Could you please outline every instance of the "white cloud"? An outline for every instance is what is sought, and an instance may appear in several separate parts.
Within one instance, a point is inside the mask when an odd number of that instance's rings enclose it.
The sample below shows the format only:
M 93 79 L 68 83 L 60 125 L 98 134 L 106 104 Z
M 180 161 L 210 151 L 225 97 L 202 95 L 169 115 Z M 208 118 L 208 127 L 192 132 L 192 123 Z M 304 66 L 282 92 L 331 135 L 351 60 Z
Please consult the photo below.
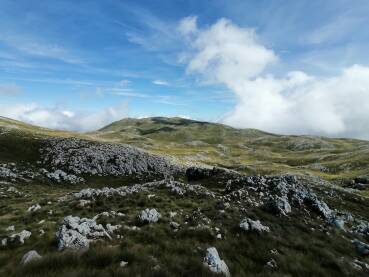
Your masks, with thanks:
M 98 111 L 91 112 L 83 111 L 74 111 L 57 106 L 51 107 L 47 107 L 41 106 L 35 103 L 23 104 L 10 105 L 0 104 L 0 114 L 3 116 L 26 122 L 32 124 L 44 127 L 63 130 L 86 131 L 91 131 L 96 130 L 114 121 L 127 116 L 128 109 L 125 103 L 113 107 L 109 107 Z
M 369 67 L 357 65 L 348 66 L 335 76 L 325 77 L 310 76 L 300 71 L 286 73 L 285 77 L 278 78 L 268 73 L 268 67 L 278 60 L 276 54 L 259 43 L 253 30 L 236 26 L 226 19 L 221 19 L 210 27 L 203 29 L 193 26 L 193 18 L 184 18 L 179 26 L 192 26 L 182 29 L 191 31 L 192 37 L 188 37 L 188 31 L 184 31 L 183 35 L 190 44 L 191 49 L 187 55 L 187 72 L 192 73 L 198 73 L 208 82 L 224 84 L 237 97 L 237 103 L 232 111 L 225 115 L 224 122 L 236 127 L 255 128 L 280 133 L 328 135 L 333 136 L 346 136 L 362 138 L 369 138 Z
M 162 80 L 154 80 L 152 83 L 156 85 L 163 86 L 169 86 L 170 85 L 169 82 Z

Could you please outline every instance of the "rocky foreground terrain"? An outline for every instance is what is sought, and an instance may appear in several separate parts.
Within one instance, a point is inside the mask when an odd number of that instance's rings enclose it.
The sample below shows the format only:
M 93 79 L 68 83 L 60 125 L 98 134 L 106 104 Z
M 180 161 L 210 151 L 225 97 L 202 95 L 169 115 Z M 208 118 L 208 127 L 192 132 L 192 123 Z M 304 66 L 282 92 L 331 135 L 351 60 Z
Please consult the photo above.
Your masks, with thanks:
M 365 174 L 365 167 L 360 163 L 360 176 L 349 172 L 339 181 L 309 172 L 288 172 L 276 174 L 248 173 L 235 167 L 231 169 L 194 162 L 185 163 L 181 157 L 159 155 L 124 144 L 98 141 L 95 134 L 84 136 L 22 126 L 14 122 L 0 127 L 0 276 L 369 276 L 369 206 L 365 191 L 369 180 Z M 297 143 L 292 147 L 302 148 L 307 148 L 306 143 Z

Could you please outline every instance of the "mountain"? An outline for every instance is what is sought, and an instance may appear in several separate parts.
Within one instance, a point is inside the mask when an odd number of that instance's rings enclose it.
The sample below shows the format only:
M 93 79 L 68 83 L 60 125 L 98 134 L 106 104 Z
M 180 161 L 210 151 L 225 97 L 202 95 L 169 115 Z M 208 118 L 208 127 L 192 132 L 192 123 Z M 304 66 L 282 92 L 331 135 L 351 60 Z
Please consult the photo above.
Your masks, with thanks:
M 0 117 L 0 265 L 0 276 L 335 276 L 369 276 L 369 267 L 368 142 L 349 139 L 335 139 L 305 136 L 283 136 L 250 129 L 236 129 L 225 125 L 178 118 L 155 117 L 142 119 L 123 119 L 94 132 L 84 134 L 47 129 Z

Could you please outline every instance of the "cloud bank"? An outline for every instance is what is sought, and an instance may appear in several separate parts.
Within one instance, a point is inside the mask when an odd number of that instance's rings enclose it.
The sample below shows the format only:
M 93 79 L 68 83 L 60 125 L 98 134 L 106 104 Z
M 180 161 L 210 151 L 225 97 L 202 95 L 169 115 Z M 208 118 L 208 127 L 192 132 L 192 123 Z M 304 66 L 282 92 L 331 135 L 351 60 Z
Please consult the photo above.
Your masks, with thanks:
M 286 72 L 284 77 L 276 77 L 270 73 L 270 67 L 279 61 L 277 54 L 260 43 L 254 30 L 237 26 L 227 19 L 221 19 L 214 24 L 205 28 L 199 28 L 195 17 L 187 17 L 180 22 L 178 30 L 190 47 L 188 52 L 181 55 L 182 59 L 187 65 L 187 73 L 192 74 L 199 74 L 205 82 L 225 85 L 237 97 L 237 103 L 233 110 L 224 116 L 224 123 L 237 127 L 246 128 L 255 128 L 272 132 L 291 134 L 307 134 L 364 138 L 369 139 L 369 67 L 361 65 L 355 65 L 345 68 L 336 76 L 311 76 L 301 71 Z
M 74 111 L 57 106 L 53 107 L 44 107 L 37 104 L 22 104 L 12 105 L 12 106 L 0 104 L 0 109 L 3 116 L 18 120 L 39 126 L 62 130 L 85 131 L 93 131 L 115 121 L 127 116 L 127 105 L 124 103 L 113 107 L 109 107 L 96 112 Z

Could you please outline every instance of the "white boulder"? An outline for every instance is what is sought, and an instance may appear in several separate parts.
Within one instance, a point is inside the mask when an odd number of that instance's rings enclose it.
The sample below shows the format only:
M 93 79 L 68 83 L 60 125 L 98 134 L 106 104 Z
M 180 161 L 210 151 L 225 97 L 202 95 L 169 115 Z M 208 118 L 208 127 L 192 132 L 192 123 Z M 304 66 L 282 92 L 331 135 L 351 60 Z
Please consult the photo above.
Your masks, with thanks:
M 155 209 L 150 209 L 146 208 L 148 209 L 143 210 L 138 216 L 139 221 L 142 223 L 156 223 L 161 217 L 160 213 Z
M 206 255 L 204 259 L 204 265 L 208 267 L 211 271 L 215 273 L 219 273 L 223 274 L 228 277 L 231 276 L 228 268 L 224 260 L 221 260 L 218 253 L 216 248 L 215 247 L 211 247 L 207 249 Z
M 33 205 L 30 207 L 29 207 L 27 211 L 30 212 L 34 212 L 41 209 L 41 206 L 39 204 L 35 204 Z
M 95 220 L 91 219 L 69 216 L 65 217 L 61 226 L 56 234 L 56 238 L 58 242 L 58 250 L 61 251 L 65 249 L 77 250 L 84 250 L 89 248 L 89 244 L 90 240 L 92 240 L 106 237 L 110 239 L 112 238 L 101 224 L 97 224 Z
M 19 242 L 20 244 L 24 244 L 24 241 L 30 237 L 32 233 L 30 231 L 24 230 L 16 234 L 11 235 L 10 237 L 11 241 Z

